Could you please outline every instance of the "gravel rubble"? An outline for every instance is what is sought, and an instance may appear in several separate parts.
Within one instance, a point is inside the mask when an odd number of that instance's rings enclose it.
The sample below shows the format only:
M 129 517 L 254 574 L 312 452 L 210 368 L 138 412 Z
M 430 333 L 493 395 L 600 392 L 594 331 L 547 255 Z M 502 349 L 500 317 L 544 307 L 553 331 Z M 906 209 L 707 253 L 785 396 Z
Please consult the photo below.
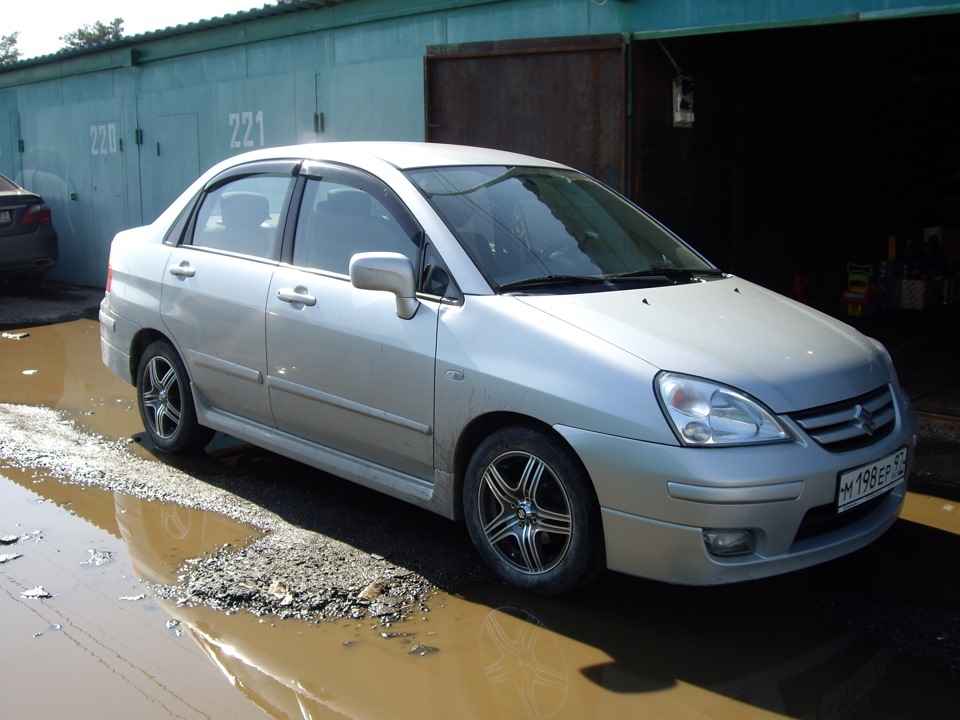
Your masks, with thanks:
M 151 586 L 158 596 L 183 603 L 201 603 L 227 611 L 247 610 L 256 614 L 312 620 L 375 617 L 383 626 L 404 619 L 411 613 L 429 612 L 428 601 L 438 588 L 424 577 L 381 556 L 366 552 L 332 538 L 290 523 L 264 507 L 219 487 L 217 478 L 193 476 L 168 465 L 142 459 L 128 452 L 125 443 L 85 432 L 54 410 L 0 403 L 0 457 L 11 458 L 21 468 L 41 469 L 49 476 L 76 483 L 95 485 L 139 498 L 154 499 L 221 514 L 259 529 L 264 534 L 243 548 L 221 548 L 212 555 L 191 560 L 182 567 L 182 583 L 175 586 Z
M 960 503 L 960 435 L 951 429 L 929 424 L 921 424 L 916 461 L 909 482 L 910 489 Z

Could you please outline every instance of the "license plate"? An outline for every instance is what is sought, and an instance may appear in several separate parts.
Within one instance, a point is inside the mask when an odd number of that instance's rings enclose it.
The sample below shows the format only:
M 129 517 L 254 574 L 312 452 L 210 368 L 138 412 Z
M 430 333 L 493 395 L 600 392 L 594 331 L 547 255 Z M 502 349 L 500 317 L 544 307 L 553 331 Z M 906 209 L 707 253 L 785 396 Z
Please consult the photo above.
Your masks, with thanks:
M 837 507 L 838 513 L 851 509 L 884 493 L 905 481 L 907 452 L 906 448 L 902 448 L 896 452 L 879 460 L 842 473 L 839 478 Z
M 0 225 L 7 225 L 11 223 L 11 215 L 9 211 L 0 211 Z

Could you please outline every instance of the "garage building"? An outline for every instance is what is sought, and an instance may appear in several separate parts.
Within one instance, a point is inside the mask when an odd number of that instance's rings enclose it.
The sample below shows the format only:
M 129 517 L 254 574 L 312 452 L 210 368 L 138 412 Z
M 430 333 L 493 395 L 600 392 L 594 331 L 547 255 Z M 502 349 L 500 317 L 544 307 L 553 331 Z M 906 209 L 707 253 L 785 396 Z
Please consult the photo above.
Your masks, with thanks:
M 960 109 L 959 59 L 952 41 L 960 32 L 960 4 L 937 0 L 823 0 L 813 3 L 767 0 L 712 2 L 661 0 L 331 0 L 290 2 L 0 66 L 0 170 L 49 199 L 61 240 L 61 262 L 49 277 L 90 286 L 104 285 L 110 238 L 121 229 L 149 222 L 202 171 L 223 158 L 260 146 L 362 139 L 426 140 L 482 145 L 520 151 L 572 164 L 624 192 L 692 243 L 717 265 L 835 314 L 853 315 L 952 302 L 960 257 Z

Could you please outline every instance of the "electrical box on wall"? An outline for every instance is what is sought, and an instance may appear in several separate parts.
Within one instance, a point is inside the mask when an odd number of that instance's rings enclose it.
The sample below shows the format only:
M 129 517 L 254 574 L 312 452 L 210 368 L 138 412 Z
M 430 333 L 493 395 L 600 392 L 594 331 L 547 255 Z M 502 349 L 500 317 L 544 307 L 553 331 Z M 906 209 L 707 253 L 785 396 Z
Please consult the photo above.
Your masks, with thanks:
M 694 87 L 692 78 L 684 75 L 678 75 L 673 82 L 673 127 L 691 128 L 694 123 Z

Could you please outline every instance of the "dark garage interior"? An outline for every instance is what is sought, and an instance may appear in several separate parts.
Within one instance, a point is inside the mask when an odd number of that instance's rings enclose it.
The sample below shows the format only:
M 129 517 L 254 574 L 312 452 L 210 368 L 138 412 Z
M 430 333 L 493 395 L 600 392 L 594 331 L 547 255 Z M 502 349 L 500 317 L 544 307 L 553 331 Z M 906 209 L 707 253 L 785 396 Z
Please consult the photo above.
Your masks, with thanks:
M 633 43 L 633 109 L 630 176 L 632 196 L 723 268 L 811 304 L 834 315 L 875 315 L 899 307 L 926 306 L 952 301 L 960 247 L 960 149 L 955 128 L 960 120 L 960 61 L 953 42 L 960 29 L 960 18 L 952 16 L 843 24 L 642 41 Z M 692 128 L 674 127 L 671 109 L 676 67 L 693 81 L 695 120 Z M 851 264 L 872 266 L 868 292 L 847 294 L 860 302 L 840 302 L 851 281 L 847 267 Z M 910 295 L 900 298 L 903 279 L 912 280 Z

